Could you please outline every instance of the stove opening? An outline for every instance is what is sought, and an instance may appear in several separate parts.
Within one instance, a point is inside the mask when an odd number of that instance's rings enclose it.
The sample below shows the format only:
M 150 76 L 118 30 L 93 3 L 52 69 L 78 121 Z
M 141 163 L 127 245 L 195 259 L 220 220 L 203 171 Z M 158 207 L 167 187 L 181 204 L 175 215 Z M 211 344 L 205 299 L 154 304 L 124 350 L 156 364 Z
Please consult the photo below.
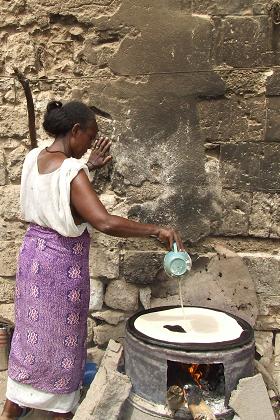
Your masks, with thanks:
M 199 387 L 203 398 L 206 402 L 210 404 L 214 402 L 220 401 L 222 405 L 224 405 L 225 391 L 224 367 L 222 363 L 212 364 L 187 364 L 179 362 L 169 361 L 168 359 L 167 364 L 167 402 L 172 397 L 174 400 L 174 393 L 183 396 L 184 394 L 183 390 L 185 385 Z

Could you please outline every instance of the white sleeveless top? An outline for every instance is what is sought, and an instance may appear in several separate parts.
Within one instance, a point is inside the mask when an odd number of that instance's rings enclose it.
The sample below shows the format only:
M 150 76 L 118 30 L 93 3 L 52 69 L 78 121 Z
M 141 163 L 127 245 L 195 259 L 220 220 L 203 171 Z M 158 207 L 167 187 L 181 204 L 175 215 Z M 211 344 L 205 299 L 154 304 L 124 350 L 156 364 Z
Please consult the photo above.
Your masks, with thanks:
M 69 158 L 65 159 L 60 167 L 51 173 L 45 174 L 39 174 L 37 163 L 37 157 L 43 148 L 35 148 L 28 153 L 25 159 L 23 166 L 21 181 L 20 202 L 21 216 L 23 220 L 53 229 L 64 236 L 76 237 L 81 235 L 87 226 L 87 223 L 76 225 L 72 216 L 70 205 L 70 183 L 82 168 L 89 178 L 90 177 L 87 165 L 79 160 L 74 158 Z

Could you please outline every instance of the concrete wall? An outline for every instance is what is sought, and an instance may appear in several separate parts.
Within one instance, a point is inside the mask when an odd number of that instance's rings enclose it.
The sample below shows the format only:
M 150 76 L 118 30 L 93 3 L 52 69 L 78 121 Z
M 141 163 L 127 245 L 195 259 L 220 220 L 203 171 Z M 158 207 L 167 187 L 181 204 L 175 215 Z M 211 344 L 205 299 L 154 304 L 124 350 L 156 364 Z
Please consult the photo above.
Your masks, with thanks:
M 18 201 L 21 165 L 29 145 L 26 105 L 22 89 L 13 75 L 13 66 L 18 67 L 30 80 L 36 109 L 37 127 L 40 144 L 48 144 L 48 140 L 41 128 L 41 118 L 49 99 L 79 99 L 108 111 L 113 117 L 112 122 L 99 118 L 100 130 L 113 138 L 114 164 L 98 173 L 93 183 L 110 212 L 141 220 L 176 226 L 182 233 L 196 262 L 193 278 L 185 289 L 185 302 L 221 307 L 243 316 L 257 326 L 259 337 L 267 344 L 269 364 L 273 363 L 272 343 L 280 342 L 279 229 L 280 180 L 279 176 L 280 154 L 280 119 L 278 112 L 280 97 L 280 25 L 275 25 L 268 10 L 269 1 L 241 0 L 99 0 L 91 1 L 16 0 L 11 2 L 2 1 L 0 5 L 0 211 L 0 312 L 3 318 L 13 320 L 13 294 L 17 252 L 26 226 L 18 217 Z M 124 320 L 138 308 L 178 301 L 177 289 L 160 271 L 164 249 L 154 240 L 125 240 L 109 237 L 94 231 L 92 238 L 91 259 L 92 295 L 89 322 L 89 344 L 94 344 L 93 357 L 99 354 L 110 337 L 117 338 L 123 335 Z M 230 267 L 223 267 L 225 283 L 220 283 L 218 242 L 240 254 Z M 235 270 L 240 261 L 248 267 L 252 278 Z M 210 263 L 212 277 L 197 275 L 207 272 Z M 231 286 L 236 281 L 238 294 Z

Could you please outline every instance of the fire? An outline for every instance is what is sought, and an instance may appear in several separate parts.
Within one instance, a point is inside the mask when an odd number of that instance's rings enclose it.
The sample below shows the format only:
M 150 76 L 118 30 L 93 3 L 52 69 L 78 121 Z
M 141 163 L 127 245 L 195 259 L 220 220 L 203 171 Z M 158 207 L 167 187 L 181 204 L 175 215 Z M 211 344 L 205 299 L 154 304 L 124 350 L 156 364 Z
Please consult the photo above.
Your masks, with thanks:
M 200 388 L 201 388 L 200 379 L 202 378 L 203 374 L 202 369 L 201 371 L 201 366 L 198 364 L 193 364 L 186 367 L 188 372 Z

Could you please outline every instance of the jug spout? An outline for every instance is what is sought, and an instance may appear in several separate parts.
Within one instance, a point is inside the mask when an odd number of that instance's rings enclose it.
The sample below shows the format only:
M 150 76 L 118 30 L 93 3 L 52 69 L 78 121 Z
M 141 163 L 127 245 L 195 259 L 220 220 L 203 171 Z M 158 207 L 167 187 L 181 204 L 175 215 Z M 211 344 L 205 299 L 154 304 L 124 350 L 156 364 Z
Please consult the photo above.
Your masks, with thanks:
M 173 251 L 177 253 L 178 251 L 177 243 L 175 241 L 173 244 Z

